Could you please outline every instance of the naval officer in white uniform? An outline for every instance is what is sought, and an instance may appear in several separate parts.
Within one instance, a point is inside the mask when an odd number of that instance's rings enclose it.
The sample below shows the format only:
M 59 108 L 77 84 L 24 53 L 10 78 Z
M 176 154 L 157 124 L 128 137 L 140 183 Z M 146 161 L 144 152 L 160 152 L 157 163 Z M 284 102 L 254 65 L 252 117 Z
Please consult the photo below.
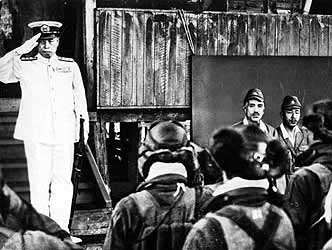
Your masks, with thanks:
M 33 29 L 34 36 L 19 47 L 9 52 L 0 59 L 0 81 L 5 83 L 20 82 L 22 97 L 18 117 L 14 134 L 14 138 L 23 140 L 27 160 L 31 202 L 37 211 L 51 217 L 64 229 L 69 231 L 68 227 L 73 189 L 71 179 L 74 151 L 74 143 L 78 141 L 80 115 L 85 119 L 85 138 L 88 139 L 89 124 L 85 91 L 80 71 L 76 62 L 70 58 L 58 57 L 56 53 L 59 43 L 61 23 L 52 21 L 31 22 L 28 26 Z M 37 55 L 28 57 L 24 55 L 37 46 L 38 50 Z

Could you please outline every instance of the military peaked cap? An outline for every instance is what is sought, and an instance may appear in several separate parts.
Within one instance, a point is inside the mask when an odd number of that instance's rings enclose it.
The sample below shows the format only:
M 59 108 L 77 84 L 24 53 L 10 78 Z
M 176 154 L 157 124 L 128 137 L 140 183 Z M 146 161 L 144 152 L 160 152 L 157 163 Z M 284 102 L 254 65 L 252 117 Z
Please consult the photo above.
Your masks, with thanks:
M 264 102 L 264 96 L 262 92 L 259 88 L 251 88 L 253 89 L 249 89 L 244 99 L 243 105 L 250 100 L 255 99 L 253 100 L 257 100 L 263 102 Z
M 40 39 L 50 39 L 61 36 L 60 35 L 60 28 L 62 27 L 62 23 L 55 21 L 36 21 L 28 24 L 28 27 L 32 29 L 34 35 L 41 33 Z
M 300 102 L 296 96 L 290 96 L 288 95 L 284 97 L 281 107 L 282 110 L 297 108 L 301 108 L 302 106 Z

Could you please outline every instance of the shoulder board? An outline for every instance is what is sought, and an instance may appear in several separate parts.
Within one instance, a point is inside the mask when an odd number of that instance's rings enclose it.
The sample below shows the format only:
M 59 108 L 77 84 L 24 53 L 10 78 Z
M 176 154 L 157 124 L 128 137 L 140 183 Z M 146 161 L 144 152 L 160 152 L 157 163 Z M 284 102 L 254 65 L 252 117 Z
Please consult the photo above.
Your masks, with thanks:
M 57 58 L 61 61 L 69 62 L 73 62 L 75 61 L 71 58 L 63 57 L 59 57 Z
M 32 57 L 22 57 L 24 56 L 20 57 L 20 60 L 23 61 L 32 61 L 37 60 L 37 57 L 36 56 Z

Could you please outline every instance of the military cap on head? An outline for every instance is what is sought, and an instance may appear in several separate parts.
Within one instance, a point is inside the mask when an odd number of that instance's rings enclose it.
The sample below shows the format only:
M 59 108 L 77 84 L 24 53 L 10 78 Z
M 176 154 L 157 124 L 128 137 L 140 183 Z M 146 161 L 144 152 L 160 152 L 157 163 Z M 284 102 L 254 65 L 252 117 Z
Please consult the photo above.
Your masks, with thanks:
M 302 106 L 300 102 L 296 96 L 290 96 L 288 95 L 284 97 L 281 107 L 282 110 L 297 108 L 301 108 Z
M 263 102 L 264 102 L 264 96 L 262 92 L 259 88 L 251 88 L 253 89 L 249 89 L 244 99 L 243 105 L 245 105 L 247 101 L 252 100 L 252 99 L 257 100 Z
M 40 39 L 50 39 L 61 36 L 60 35 L 60 28 L 62 27 L 62 23 L 55 21 L 36 21 L 28 24 L 28 27 L 32 29 L 33 31 L 33 35 L 35 35 L 39 33 L 41 33 Z

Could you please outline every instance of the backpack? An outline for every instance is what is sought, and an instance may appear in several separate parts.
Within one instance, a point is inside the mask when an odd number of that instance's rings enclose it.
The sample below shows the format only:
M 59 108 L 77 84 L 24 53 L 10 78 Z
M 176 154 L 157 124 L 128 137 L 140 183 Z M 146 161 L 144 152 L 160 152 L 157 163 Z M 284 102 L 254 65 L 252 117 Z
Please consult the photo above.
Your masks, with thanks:
M 328 241 L 331 236 L 331 231 L 328 227 L 327 224 L 322 216 L 324 213 L 324 209 L 325 199 L 330 187 L 332 180 L 332 172 L 325 166 L 319 163 L 315 163 L 310 166 L 304 168 L 309 171 L 315 175 L 319 178 L 322 192 L 322 199 L 321 203 L 316 206 L 313 213 L 310 218 L 310 224 L 308 228 L 307 239 L 308 244 L 305 244 L 309 247 L 306 249 L 320 249 Z
M 252 217 L 251 219 L 242 209 L 236 209 L 237 205 L 228 205 L 224 207 L 216 212 L 207 214 L 206 217 L 215 219 L 220 225 L 224 233 L 225 241 L 228 249 L 234 249 L 273 250 L 279 250 L 294 249 L 285 242 L 275 240 L 278 230 L 281 225 L 282 216 L 275 211 L 276 210 L 271 208 L 275 206 L 266 203 L 265 207 L 268 206 L 268 212 L 263 225 L 261 229 L 257 226 Z M 222 217 L 225 217 L 234 223 L 238 227 L 243 230 L 237 229 L 235 235 L 230 232 L 226 233 L 228 226 L 226 222 Z
M 139 238 L 136 242 L 137 246 L 134 249 L 147 250 L 181 250 L 183 246 L 186 236 L 197 219 L 198 210 L 196 205 L 198 201 L 198 193 L 195 188 L 187 188 L 187 190 L 180 193 L 176 196 L 174 201 L 171 206 L 161 211 L 161 207 L 153 195 L 146 190 L 136 193 L 133 197 L 138 208 L 140 216 L 144 219 L 141 232 L 139 232 Z

